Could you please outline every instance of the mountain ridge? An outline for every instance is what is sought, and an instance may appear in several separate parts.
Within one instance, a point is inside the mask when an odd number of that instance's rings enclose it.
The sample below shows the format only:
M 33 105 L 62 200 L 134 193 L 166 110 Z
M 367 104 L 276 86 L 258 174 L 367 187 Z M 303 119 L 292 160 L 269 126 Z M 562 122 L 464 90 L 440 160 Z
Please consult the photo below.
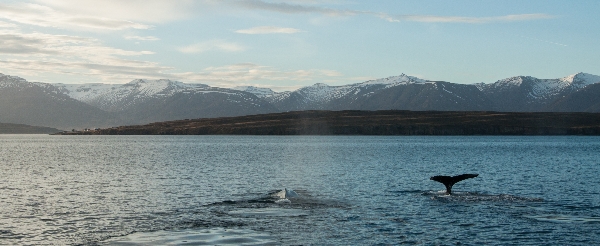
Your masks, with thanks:
M 292 91 L 276 92 L 271 89 L 250 86 L 230 88 L 213 87 L 205 84 L 192 84 L 166 79 L 153 80 L 137 79 L 125 84 L 70 84 L 33 82 L 14 76 L 0 74 L 0 122 L 47 126 L 61 129 L 102 127 L 185 119 L 224 117 L 306 110 L 363 110 L 470 111 L 527 112 L 600 112 L 600 76 L 584 73 L 578 73 L 556 79 L 540 79 L 530 76 L 515 76 L 490 83 L 464 84 L 425 80 L 405 74 L 345 85 L 335 86 L 319 83 Z

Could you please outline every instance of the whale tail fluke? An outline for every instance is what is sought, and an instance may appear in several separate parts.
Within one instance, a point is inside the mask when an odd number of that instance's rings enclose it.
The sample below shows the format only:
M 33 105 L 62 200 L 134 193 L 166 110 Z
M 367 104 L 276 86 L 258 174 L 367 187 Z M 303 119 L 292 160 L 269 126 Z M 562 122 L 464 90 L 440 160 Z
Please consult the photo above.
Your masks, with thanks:
M 293 190 L 285 188 L 284 191 L 285 189 L 285 194 L 286 198 L 299 197 L 299 195 Z
M 282 200 L 286 200 L 289 202 L 288 198 L 295 198 L 300 196 L 294 191 L 286 188 L 274 194 L 273 195 L 273 196 Z
M 441 183 L 445 185 L 446 189 L 446 194 L 450 195 L 451 194 L 452 186 L 456 183 L 465 180 L 465 179 L 474 178 L 478 176 L 478 174 L 461 174 L 463 175 L 451 176 L 434 176 L 429 179 L 433 180 Z

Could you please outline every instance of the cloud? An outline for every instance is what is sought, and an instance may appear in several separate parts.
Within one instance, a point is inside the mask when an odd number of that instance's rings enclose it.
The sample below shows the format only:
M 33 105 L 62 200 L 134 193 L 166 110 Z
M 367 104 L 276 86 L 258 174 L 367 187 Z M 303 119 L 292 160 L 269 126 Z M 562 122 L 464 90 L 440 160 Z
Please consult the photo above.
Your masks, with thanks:
M 457 23 L 480 24 L 496 22 L 508 22 L 525 21 L 556 18 L 554 16 L 542 13 L 530 14 L 521 14 L 487 17 L 475 17 L 453 16 L 418 15 L 392 15 L 382 12 L 347 10 L 334 9 L 312 5 L 307 5 L 276 2 L 269 2 L 261 0 L 246 0 L 238 2 L 241 6 L 247 8 L 291 14 L 308 14 L 313 13 L 334 16 L 372 15 L 390 22 L 400 22 L 404 21 L 430 23 Z M 314 1 L 299 1 L 304 2 L 314 3 Z
M 46 41 L 35 38 L 33 38 L 21 35 L 5 34 L 0 34 L 0 54 L 42 54 L 46 55 L 51 54 L 57 54 L 58 52 L 54 50 L 45 48 Z
M 568 45 L 560 43 L 550 41 L 546 40 L 539 39 L 530 37 L 522 36 L 520 36 L 520 37 L 532 40 L 539 41 L 539 42 L 543 42 L 556 45 L 560 46 L 567 47 Z
M 245 47 L 236 43 L 229 42 L 221 40 L 211 40 L 209 41 L 203 42 L 190 45 L 183 47 L 178 48 L 179 51 L 183 53 L 193 54 L 194 53 L 200 53 L 217 50 L 217 51 L 234 52 L 242 51 L 246 49 Z
M 173 68 L 163 67 L 151 62 L 133 60 L 132 58 L 153 54 L 151 51 L 137 51 L 125 50 L 106 46 L 96 39 L 65 35 L 55 35 L 39 33 L 22 33 L 6 31 L 0 33 L 0 64 L 3 69 L 15 70 L 25 75 L 48 74 L 67 74 L 79 78 L 93 77 L 105 81 L 134 77 L 158 76 L 162 72 Z
M 165 78 L 188 82 L 207 83 L 213 86 L 228 88 L 244 85 L 250 85 L 268 87 L 278 91 L 298 89 L 302 85 L 285 85 L 281 82 L 305 82 L 311 84 L 324 81 L 333 76 L 340 76 L 339 72 L 327 70 L 314 69 L 302 70 L 280 70 L 272 67 L 249 63 L 242 63 L 216 67 L 209 67 L 197 72 L 171 73 L 172 68 L 158 65 L 154 63 L 135 61 L 120 60 L 109 63 L 79 62 L 69 61 L 13 60 L 15 59 L 4 60 L 0 59 L 0 68 L 19 71 L 20 75 L 35 76 L 41 74 L 46 77 L 50 74 L 54 74 L 93 78 L 99 78 L 103 81 L 111 83 L 125 83 L 137 78 L 152 79 L 161 79 Z
M 125 39 L 130 40 L 148 41 L 153 41 L 160 40 L 159 38 L 152 36 L 124 36 Z
M 180 79 L 188 81 L 196 81 L 204 83 L 209 83 L 214 86 L 230 88 L 235 86 L 254 85 L 262 85 L 266 87 L 289 88 L 298 88 L 298 85 L 290 86 L 282 86 L 281 82 L 296 82 L 301 81 L 313 83 L 322 81 L 328 78 L 340 76 L 342 74 L 336 71 L 319 69 L 281 70 L 272 67 L 259 65 L 252 63 L 240 63 L 224 66 L 204 68 L 201 72 L 180 73 L 171 75 Z M 274 81 L 279 85 L 266 85 Z
M 35 0 L 38 4 L 50 7 L 64 14 L 71 16 L 92 16 L 96 18 L 136 21 L 147 23 L 161 23 L 184 19 L 193 15 L 196 8 L 196 6 L 201 5 L 203 9 L 209 9 L 211 5 L 214 5 L 214 1 L 208 0 L 129 0 L 125 1 L 121 0 L 104 0 L 100 1 L 96 0 Z
M 321 73 L 326 76 L 331 77 L 339 77 L 343 75 L 339 72 L 334 70 L 321 70 Z
M 109 30 L 138 29 L 149 29 L 151 26 L 126 20 L 80 15 L 75 14 L 73 15 L 57 11 L 47 6 L 36 4 L 22 3 L 16 4 L 0 4 L 0 18 L 7 19 L 11 21 L 23 24 L 45 27 L 88 30 L 92 29 L 99 30 Z
M 17 24 L 11 23 L 0 21 L 0 28 L 8 28 L 13 29 L 11 28 L 16 28 L 19 26 L 15 25 Z
M 79 27 L 86 27 L 98 29 L 115 30 L 120 30 L 133 28 L 134 29 L 150 29 L 151 26 L 139 23 L 124 20 L 110 19 L 105 18 L 91 17 L 74 16 L 72 17 L 68 17 L 63 20 L 69 24 L 64 26 L 75 25 Z M 59 24 L 65 24 L 63 23 L 56 23 Z
M 138 78 L 159 79 L 171 77 L 165 72 L 174 69 L 169 67 L 160 66 L 154 63 L 142 62 L 138 64 L 132 63 L 125 61 L 121 63 L 117 61 L 113 63 L 93 63 L 83 62 L 61 61 L 22 60 L 0 60 L 0 66 L 5 70 L 11 70 L 16 72 L 21 76 L 25 76 L 29 77 L 40 76 L 44 77 L 44 82 L 54 82 L 45 80 L 52 75 L 60 75 L 61 80 L 56 82 L 64 83 L 70 81 L 80 83 L 83 81 L 95 82 L 102 81 L 109 83 L 124 83 Z
M 235 31 L 236 33 L 249 34 L 272 34 L 276 33 L 281 34 L 291 34 L 301 32 L 301 30 L 292 28 L 287 28 L 271 26 L 257 26 L 259 27 L 254 27 L 252 28 L 239 30 Z
M 413 22 L 436 23 L 458 23 L 481 24 L 496 22 L 509 22 L 524 21 L 555 18 L 554 16 L 545 14 L 528 14 L 510 15 L 490 17 L 473 17 L 451 16 L 444 16 L 422 15 L 402 15 L 392 16 L 382 13 L 378 13 L 377 16 L 388 21 L 393 22 L 397 22 L 408 21 Z
M 143 51 L 125 50 L 107 46 L 97 39 L 70 35 L 58 35 L 39 33 L 21 33 L 17 31 L 0 31 L 0 66 L 5 72 L 16 73 L 20 76 L 31 77 L 41 76 L 43 80 L 58 74 L 62 82 L 101 81 L 112 83 L 123 83 L 139 78 L 155 79 L 166 78 L 189 82 L 210 83 L 215 86 L 224 87 L 233 87 L 243 84 L 263 84 L 267 83 L 280 84 L 278 88 L 291 87 L 283 84 L 295 81 L 303 81 L 312 83 L 321 82 L 329 78 L 339 78 L 342 74 L 334 70 L 308 69 L 285 70 L 249 63 L 238 63 L 226 66 L 210 67 L 197 71 L 185 72 L 172 72 L 174 68 L 138 59 L 143 56 L 154 54 L 150 51 Z M 219 40 L 211 40 L 181 48 L 182 52 L 193 53 L 204 52 L 213 50 L 230 52 L 241 51 L 246 48 L 238 44 Z
M 150 51 L 130 51 L 104 46 L 96 39 L 65 35 L 57 35 L 38 33 L 32 33 L 28 34 L 15 32 L 0 32 L 0 46 L 9 47 L 11 52 L 4 52 L 4 54 L 21 54 L 29 56 L 34 56 L 43 57 L 49 54 L 55 55 L 58 54 L 63 58 L 68 57 L 82 59 L 98 59 L 99 57 L 108 58 L 116 56 L 134 56 L 152 54 Z
M 341 16 L 354 15 L 360 13 L 359 11 L 345 10 L 340 10 L 322 7 L 311 5 L 305 5 L 285 3 L 273 2 L 268 2 L 260 0 L 246 0 L 238 2 L 245 8 L 272 11 L 284 13 L 296 14 L 303 13 L 317 13 L 329 15 L 334 16 Z

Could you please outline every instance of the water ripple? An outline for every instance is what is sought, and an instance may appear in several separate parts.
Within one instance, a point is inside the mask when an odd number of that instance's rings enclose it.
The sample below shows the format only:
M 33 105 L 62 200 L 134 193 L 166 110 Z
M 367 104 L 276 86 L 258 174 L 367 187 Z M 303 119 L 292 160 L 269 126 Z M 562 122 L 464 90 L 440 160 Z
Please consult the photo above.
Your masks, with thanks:
M 158 244 L 204 244 L 375 245 L 416 244 L 425 245 L 469 244 L 476 245 L 590 245 L 600 241 L 597 232 L 600 228 L 600 186 L 596 177 L 600 170 L 600 138 L 582 137 L 356 137 L 179 136 L 16 136 L 0 136 L 0 170 L 0 242 L 11 245 L 37 245 Z M 447 196 L 438 191 L 440 185 L 427 178 L 434 175 L 467 173 L 474 171 L 481 173 L 478 178 L 457 184 L 453 195 Z M 300 199 L 290 199 L 292 203 L 279 203 L 269 194 L 284 188 L 292 188 L 298 192 Z M 213 236 L 229 238 L 220 242 Z

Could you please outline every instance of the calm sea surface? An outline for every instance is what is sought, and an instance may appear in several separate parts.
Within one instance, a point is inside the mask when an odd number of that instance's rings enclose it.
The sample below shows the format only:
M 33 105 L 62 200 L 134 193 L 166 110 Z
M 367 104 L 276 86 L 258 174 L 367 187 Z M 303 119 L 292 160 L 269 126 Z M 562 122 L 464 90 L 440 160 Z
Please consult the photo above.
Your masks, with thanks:
M 0 245 L 164 245 L 246 244 L 363 245 L 381 244 L 454 245 L 600 245 L 600 137 L 421 137 L 321 136 L 82 136 L 0 135 Z M 433 175 L 456 175 L 464 173 L 479 173 L 479 177 L 455 184 L 452 196 L 443 195 L 443 184 L 428 180 Z M 295 190 L 301 196 L 288 203 L 278 203 L 269 195 L 284 188 Z

